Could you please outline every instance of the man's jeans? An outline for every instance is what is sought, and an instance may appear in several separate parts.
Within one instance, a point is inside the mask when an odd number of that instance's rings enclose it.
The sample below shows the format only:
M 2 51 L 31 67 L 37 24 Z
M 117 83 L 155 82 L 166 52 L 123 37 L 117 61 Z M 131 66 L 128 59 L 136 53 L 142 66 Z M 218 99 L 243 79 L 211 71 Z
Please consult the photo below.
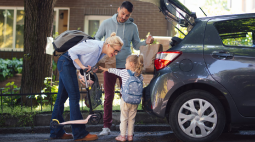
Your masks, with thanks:
M 64 109 L 64 104 L 68 97 L 69 97 L 70 112 L 70 120 L 79 120 L 83 119 L 82 115 L 81 114 L 79 104 L 80 96 L 77 77 L 76 73 L 76 69 L 73 64 L 73 62 L 70 58 L 67 53 L 65 53 L 58 59 L 57 68 L 59 72 L 59 85 L 57 98 L 54 107 L 52 114 L 52 118 L 50 119 L 55 119 L 59 120 L 60 123 L 65 121 L 64 120 L 62 116 Z M 74 124 L 76 125 L 72 125 L 72 131 L 74 139 L 79 139 L 85 137 L 89 132 L 85 130 L 86 128 L 85 124 Z M 50 131 L 50 137 L 55 138 L 60 138 L 66 132 L 63 130 L 63 126 L 60 126 L 55 129 L 51 128 Z

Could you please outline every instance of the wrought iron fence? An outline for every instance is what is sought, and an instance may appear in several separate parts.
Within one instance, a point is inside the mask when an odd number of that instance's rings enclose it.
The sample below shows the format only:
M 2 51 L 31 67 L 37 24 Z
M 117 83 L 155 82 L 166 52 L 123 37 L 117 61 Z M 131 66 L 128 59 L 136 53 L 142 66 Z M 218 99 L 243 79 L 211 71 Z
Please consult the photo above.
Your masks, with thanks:
M 0 93 L 1 99 L 1 109 L 3 113 L 3 96 L 11 96 L 11 106 L 9 106 L 14 108 L 15 103 L 14 105 L 13 101 L 12 96 L 28 96 L 43 95 L 49 95 L 51 96 L 58 93 L 56 92 L 55 94 L 54 92 L 50 93 L 34 93 L 20 94 L 21 93 L 17 94 L 3 94 L 3 90 L 5 89 L 1 88 L 0 91 L 1 89 L 1 95 Z M 22 110 L 23 104 L 22 97 L 20 97 L 20 104 Z M 31 105 L 31 112 L 33 107 L 32 102 L 32 98 L 34 97 L 30 97 Z M 52 97 L 50 97 L 51 111 L 52 113 Z M 41 112 L 42 110 L 42 96 L 41 99 L 41 103 L 40 101 L 41 107 Z M 11 92 L 13 92 L 12 90 Z
M 32 101 L 33 101 L 31 96 L 40 95 L 40 96 L 45 95 L 50 95 L 50 103 L 49 103 L 51 107 L 51 111 L 52 113 L 53 105 L 52 95 L 57 94 L 57 92 L 43 93 L 25 93 L 27 94 L 13 93 L 18 90 L 16 89 L 17 90 L 13 89 L 10 90 L 12 91 L 8 91 L 12 93 L 4 94 L 3 92 L 4 88 L 0 88 L 1 105 L 1 109 L 3 113 L 3 97 L 6 96 L 11 96 L 11 105 L 8 107 L 13 107 L 14 109 L 14 105 L 15 105 L 12 98 L 13 96 L 30 96 L 31 106 L 31 113 L 33 109 L 33 105 Z M 43 111 L 42 106 L 43 102 L 41 101 L 43 101 L 43 97 L 40 97 L 40 104 L 38 105 L 41 105 L 41 111 Z M 20 97 L 20 104 L 19 104 L 22 110 L 23 104 L 23 102 L 22 97 Z M 85 93 L 87 93 L 87 91 L 80 91 L 80 94 Z M 84 103 L 85 99 L 84 96 L 82 99 L 82 100 Z M 115 93 L 120 93 L 119 91 L 115 91 Z M 80 111 L 83 111 L 83 103 L 82 104 L 82 110 Z M 103 91 L 102 91 L 103 93 L 105 92 Z

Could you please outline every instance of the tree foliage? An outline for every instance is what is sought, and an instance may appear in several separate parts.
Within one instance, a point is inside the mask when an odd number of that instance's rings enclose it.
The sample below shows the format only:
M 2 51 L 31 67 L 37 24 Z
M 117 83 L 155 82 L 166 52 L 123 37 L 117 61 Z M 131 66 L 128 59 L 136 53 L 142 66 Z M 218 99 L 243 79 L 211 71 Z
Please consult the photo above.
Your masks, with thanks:
M 222 15 L 232 14 L 231 10 L 227 7 L 228 1 L 229 0 L 206 0 L 205 4 L 202 7 L 202 8 L 207 15 L 207 16 L 211 16 Z
M 228 5 L 228 0 L 206 0 L 206 1 L 202 7 L 201 5 L 201 7 L 207 16 L 212 16 L 223 15 L 232 14 L 233 12 L 228 8 L 227 3 Z M 180 38 L 184 38 L 184 35 L 180 33 L 177 29 L 175 29 L 176 35 L 174 35 Z M 187 28 L 183 27 L 180 27 L 179 25 L 179 29 L 185 34 L 189 33 L 187 32 Z M 196 15 L 198 16 L 196 17 L 200 17 L 203 16 L 204 18 L 204 15 Z M 200 11 L 194 11 L 198 14 L 202 14 L 198 12 Z

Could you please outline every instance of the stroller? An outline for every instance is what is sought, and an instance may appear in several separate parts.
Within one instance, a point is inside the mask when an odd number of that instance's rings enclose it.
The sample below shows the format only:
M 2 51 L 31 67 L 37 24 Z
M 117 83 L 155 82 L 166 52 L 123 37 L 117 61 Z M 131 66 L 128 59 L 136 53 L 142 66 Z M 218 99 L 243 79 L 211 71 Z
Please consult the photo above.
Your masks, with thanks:
M 102 104 L 101 98 L 102 96 L 102 89 L 100 87 L 97 75 L 93 71 L 97 70 L 97 66 L 95 66 L 87 73 L 85 72 L 88 70 L 80 70 L 80 73 L 85 76 L 84 77 L 86 86 L 87 94 L 85 98 L 85 103 L 88 108 L 89 106 L 89 111 L 91 116 L 92 115 L 91 119 L 89 119 L 89 121 L 90 123 L 95 125 L 99 123 L 102 117 L 102 114 L 98 111 L 93 111 L 98 105 Z M 91 87 L 88 86 L 87 79 L 89 80 L 93 80 L 94 82 Z M 93 114 L 97 115 L 97 117 L 93 116 Z
M 90 123 L 94 125 L 98 124 L 100 121 L 102 117 L 102 116 L 101 112 L 97 111 L 93 111 L 96 107 L 102 103 L 101 101 L 102 91 L 99 84 L 97 75 L 93 71 L 97 69 L 97 67 L 95 66 L 88 72 L 87 73 L 87 69 L 83 70 L 80 70 L 81 75 L 83 75 L 85 80 L 87 95 L 85 99 L 85 103 L 89 109 L 89 115 L 86 119 L 82 120 L 66 121 L 68 122 L 58 123 L 60 122 L 56 119 L 53 119 L 50 124 L 51 129 L 52 128 L 56 128 L 59 126 L 61 126 L 73 124 L 85 124 L 89 122 Z M 91 80 L 91 75 L 92 77 L 94 82 L 92 86 L 90 87 L 89 88 L 87 80 Z

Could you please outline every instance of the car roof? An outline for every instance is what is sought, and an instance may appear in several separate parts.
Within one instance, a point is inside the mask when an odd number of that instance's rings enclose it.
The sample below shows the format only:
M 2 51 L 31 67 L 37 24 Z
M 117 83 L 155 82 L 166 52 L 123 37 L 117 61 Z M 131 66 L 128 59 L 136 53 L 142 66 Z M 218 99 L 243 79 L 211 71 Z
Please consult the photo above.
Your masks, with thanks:
M 215 19 L 216 21 L 216 19 L 220 21 L 220 19 L 224 20 L 229 19 L 236 19 L 249 18 L 254 17 L 255 19 L 255 14 L 253 13 L 246 13 L 242 14 L 237 14 L 223 15 L 216 16 L 206 17 L 196 18 L 203 21 L 206 20 L 211 20 Z

